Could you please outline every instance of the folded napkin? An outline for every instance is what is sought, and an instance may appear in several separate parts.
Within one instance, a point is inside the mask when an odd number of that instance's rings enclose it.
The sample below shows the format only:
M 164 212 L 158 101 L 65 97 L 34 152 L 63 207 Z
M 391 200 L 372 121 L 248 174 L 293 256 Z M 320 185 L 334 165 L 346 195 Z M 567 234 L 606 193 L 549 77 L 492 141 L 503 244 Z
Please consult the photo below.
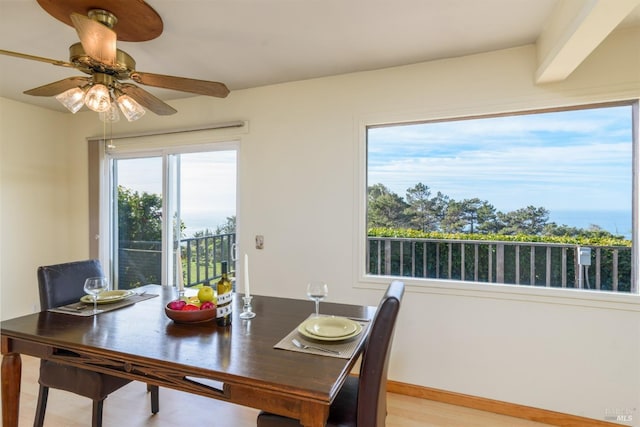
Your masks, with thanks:
M 131 305 L 141 301 L 159 296 L 156 294 L 152 294 L 146 293 L 140 294 L 136 293 L 121 300 L 106 304 L 98 304 L 97 306 L 101 313 L 102 312 L 110 311 Z M 93 315 L 93 304 L 89 304 L 82 302 L 77 302 L 70 304 L 50 309 L 47 311 L 58 313 L 87 317 Z
M 362 326 L 362 331 L 356 336 L 348 340 L 330 341 L 315 340 L 310 339 L 298 332 L 298 326 L 294 329 L 275 345 L 274 348 L 332 357 L 343 358 L 347 359 L 351 358 L 362 341 L 367 335 L 370 321 L 362 319 L 351 319 L 357 322 Z M 331 353 L 311 348 L 303 349 L 295 346 L 291 340 L 296 339 L 302 344 L 325 348 L 340 352 L 340 354 Z M 315 316 L 313 313 L 310 317 Z

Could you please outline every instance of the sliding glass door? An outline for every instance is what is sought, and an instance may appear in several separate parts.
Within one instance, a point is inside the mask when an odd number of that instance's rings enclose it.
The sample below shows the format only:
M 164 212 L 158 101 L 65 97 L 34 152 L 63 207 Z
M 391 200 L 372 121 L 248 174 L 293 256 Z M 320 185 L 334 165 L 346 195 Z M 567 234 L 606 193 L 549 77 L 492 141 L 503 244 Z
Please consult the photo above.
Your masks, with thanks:
M 143 158 L 117 159 L 113 161 L 113 185 L 111 189 L 114 207 L 112 230 L 112 276 L 115 287 L 122 289 L 134 288 L 149 283 L 162 283 L 162 207 L 163 199 L 162 182 L 163 178 L 162 157 L 155 156 Z
M 152 283 L 170 286 L 193 286 L 216 281 L 221 274 L 221 262 L 228 262 L 230 272 L 235 270 L 235 239 L 237 152 L 234 144 L 212 144 L 205 147 L 137 152 L 110 153 L 107 157 L 109 190 L 109 269 L 114 288 L 129 289 Z

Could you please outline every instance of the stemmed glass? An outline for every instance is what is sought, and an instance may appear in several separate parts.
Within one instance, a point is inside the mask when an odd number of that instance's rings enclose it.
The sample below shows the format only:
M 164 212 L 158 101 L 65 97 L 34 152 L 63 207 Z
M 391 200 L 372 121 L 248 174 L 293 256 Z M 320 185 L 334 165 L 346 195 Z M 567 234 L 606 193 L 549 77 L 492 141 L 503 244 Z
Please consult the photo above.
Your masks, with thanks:
M 96 314 L 102 311 L 97 310 L 97 298 L 99 293 L 105 291 L 109 290 L 109 283 L 107 278 L 103 277 L 90 277 L 85 280 L 84 286 L 84 290 L 87 294 L 92 295 L 94 304 L 93 314 Z
M 328 287 L 326 283 L 319 281 L 310 281 L 307 286 L 307 294 L 309 298 L 315 301 L 315 313 L 316 317 L 319 316 L 319 302 L 325 298 L 328 294 Z

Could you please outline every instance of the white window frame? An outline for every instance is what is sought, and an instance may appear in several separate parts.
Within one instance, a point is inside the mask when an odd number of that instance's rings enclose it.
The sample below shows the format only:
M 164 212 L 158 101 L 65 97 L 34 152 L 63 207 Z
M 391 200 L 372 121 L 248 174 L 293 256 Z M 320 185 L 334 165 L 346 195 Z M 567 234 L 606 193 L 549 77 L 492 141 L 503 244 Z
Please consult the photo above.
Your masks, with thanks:
M 401 277 L 410 292 L 473 297 L 518 301 L 533 301 L 564 305 L 607 308 L 628 311 L 640 312 L 640 294 L 619 293 L 580 289 L 549 287 L 539 287 L 503 284 Z M 377 114 L 365 116 L 356 119 L 357 145 L 358 166 L 354 173 L 354 192 L 358 197 L 357 209 L 354 209 L 354 251 L 355 257 L 354 276 L 356 280 L 354 287 L 384 290 L 390 281 L 399 277 L 371 275 L 366 273 L 367 237 L 367 129 L 374 126 L 397 125 L 431 121 L 456 120 L 467 118 L 484 117 L 509 114 L 531 114 L 554 110 L 548 106 L 533 109 L 505 111 L 493 114 L 489 113 L 481 114 L 471 111 L 467 114 L 463 111 L 453 112 L 415 112 Z M 592 103 L 582 105 L 578 103 L 565 107 L 579 109 L 591 106 L 632 105 L 632 170 L 632 222 L 633 226 L 632 239 L 633 243 L 640 242 L 640 134 L 639 99 L 625 99 L 620 101 Z M 635 265 L 633 280 L 639 290 L 640 252 L 634 243 L 632 255 Z

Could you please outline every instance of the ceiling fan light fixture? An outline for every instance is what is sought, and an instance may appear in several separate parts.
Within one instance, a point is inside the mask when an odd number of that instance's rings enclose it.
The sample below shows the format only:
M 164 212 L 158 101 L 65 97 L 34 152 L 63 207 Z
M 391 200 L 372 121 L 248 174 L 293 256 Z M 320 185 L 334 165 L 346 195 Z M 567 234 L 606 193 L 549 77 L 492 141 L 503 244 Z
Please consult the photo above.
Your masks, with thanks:
M 108 110 L 111 106 L 110 95 L 110 91 L 105 85 L 101 84 L 94 84 L 87 92 L 85 98 L 85 105 L 90 109 L 96 112 L 104 112 Z
M 58 101 L 62 104 L 70 111 L 74 114 L 81 109 L 84 104 L 85 95 L 85 91 L 81 87 L 76 87 L 61 93 L 55 97 Z
M 116 106 L 115 103 L 111 102 L 110 107 L 107 111 L 103 112 L 99 112 L 99 116 L 100 120 L 107 123 L 111 123 L 118 122 L 120 119 L 120 115 Z
M 141 105 L 128 95 L 123 94 L 117 97 L 117 103 L 120 109 L 129 122 L 131 122 L 139 119 L 147 112 Z
M 129 121 L 137 120 L 146 113 L 146 109 L 161 116 L 174 114 L 178 111 L 152 94 L 133 84 L 120 82 L 124 80 L 131 80 L 142 85 L 221 98 L 225 98 L 230 92 L 224 83 L 137 71 L 135 60 L 127 53 L 117 48 L 117 41 L 137 42 L 151 40 L 159 36 L 163 30 L 162 18 L 143 0 L 130 1 L 110 0 L 103 4 L 104 9 L 93 9 L 94 2 L 86 0 L 70 0 L 59 2 L 52 0 L 37 0 L 44 10 L 59 20 L 75 28 L 79 41 L 69 46 L 69 62 L 0 49 L 0 54 L 75 69 L 91 77 L 71 77 L 23 92 L 28 95 L 39 96 L 56 96 L 63 105 L 74 113 L 81 109 L 83 90 L 85 105 L 94 112 L 107 112 L 112 104 L 116 104 Z M 104 115 L 107 119 L 116 116 L 112 113 Z M 70 88 L 77 88 L 67 93 L 60 94 Z M 120 22 L 116 15 L 125 16 Z

